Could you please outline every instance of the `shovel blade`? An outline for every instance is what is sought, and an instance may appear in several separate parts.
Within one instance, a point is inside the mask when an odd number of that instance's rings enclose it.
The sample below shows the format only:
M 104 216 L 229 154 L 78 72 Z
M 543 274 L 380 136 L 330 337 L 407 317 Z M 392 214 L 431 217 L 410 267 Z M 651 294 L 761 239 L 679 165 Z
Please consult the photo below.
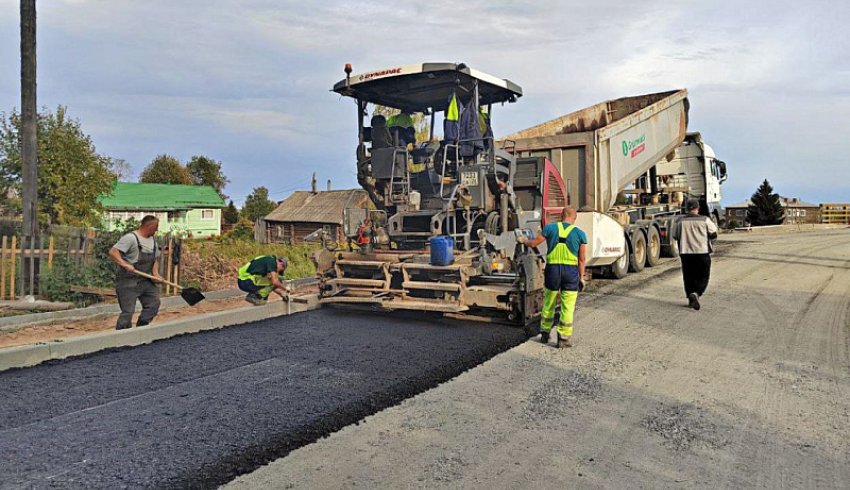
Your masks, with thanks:
M 198 288 L 186 288 L 181 291 L 181 296 L 188 305 L 193 306 L 205 299 L 205 297 Z

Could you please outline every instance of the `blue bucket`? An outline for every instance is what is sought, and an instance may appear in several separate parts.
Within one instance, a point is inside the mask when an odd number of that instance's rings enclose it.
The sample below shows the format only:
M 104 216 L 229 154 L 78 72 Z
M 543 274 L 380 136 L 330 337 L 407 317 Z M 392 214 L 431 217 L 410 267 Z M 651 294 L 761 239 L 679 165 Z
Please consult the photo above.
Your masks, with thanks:
M 451 265 L 454 259 L 453 255 L 454 241 L 450 236 L 435 236 L 430 239 L 430 264 L 436 266 L 444 266 Z

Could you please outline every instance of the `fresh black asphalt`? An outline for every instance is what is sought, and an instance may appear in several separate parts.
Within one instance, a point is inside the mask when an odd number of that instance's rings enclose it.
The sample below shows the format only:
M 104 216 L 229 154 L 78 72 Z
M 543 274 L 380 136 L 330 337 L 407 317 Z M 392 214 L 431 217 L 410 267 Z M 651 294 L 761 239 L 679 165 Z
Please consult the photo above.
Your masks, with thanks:
M 445 381 L 526 339 L 520 328 L 450 320 L 419 314 L 393 315 L 324 309 L 303 314 L 174 338 L 139 347 L 102 352 L 78 358 L 0 373 L 0 488 L 68 487 L 73 488 L 207 488 L 216 486 L 380 410 Z

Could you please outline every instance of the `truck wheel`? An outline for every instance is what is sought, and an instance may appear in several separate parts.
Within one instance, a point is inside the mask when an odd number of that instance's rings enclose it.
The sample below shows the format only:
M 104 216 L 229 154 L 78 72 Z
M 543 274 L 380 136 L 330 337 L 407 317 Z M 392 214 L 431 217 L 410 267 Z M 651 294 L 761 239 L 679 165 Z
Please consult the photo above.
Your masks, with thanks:
M 661 251 L 661 242 L 658 230 L 654 226 L 650 226 L 647 241 L 647 251 L 646 266 L 653 267 L 660 263 Z
M 629 272 L 640 272 L 645 268 L 647 251 L 646 239 L 642 231 L 636 231 L 632 238 L 632 244 L 629 255 Z
M 629 267 L 629 253 L 624 253 L 616 262 L 607 268 L 607 272 L 609 277 L 615 279 L 621 279 L 627 275 Z
M 674 259 L 679 257 L 678 244 L 674 241 L 669 245 L 664 245 L 662 248 L 662 252 L 664 257 L 674 258 Z

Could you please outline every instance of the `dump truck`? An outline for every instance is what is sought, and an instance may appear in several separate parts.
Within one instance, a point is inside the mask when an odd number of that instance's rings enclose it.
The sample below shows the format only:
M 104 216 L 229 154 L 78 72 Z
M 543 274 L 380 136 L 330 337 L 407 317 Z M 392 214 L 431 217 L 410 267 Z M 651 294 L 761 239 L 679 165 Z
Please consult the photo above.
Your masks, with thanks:
M 702 213 L 719 221 L 720 184 L 726 179 L 726 164 L 715 157 L 713 150 L 705 144 L 700 133 L 686 131 L 689 105 L 685 89 L 606 101 L 512 134 L 500 141 L 520 157 L 540 157 L 552 162 L 566 183 L 568 203 L 579 210 L 576 224 L 588 234 L 588 268 L 599 275 L 616 278 L 657 265 L 662 256 L 677 257 L 678 250 L 669 233 L 688 198 L 700 199 Z
M 522 88 L 509 80 L 494 77 L 459 63 L 427 63 L 392 67 L 354 75 L 347 64 L 345 78 L 334 85 L 333 92 L 355 101 L 358 141 L 355 152 L 359 184 L 368 192 L 375 209 L 346 209 L 342 223 L 349 246 L 340 249 L 330 245 L 316 256 L 321 303 L 365 306 L 387 310 L 403 309 L 441 312 L 447 315 L 530 326 L 542 310 L 544 251 L 518 244 L 518 236 L 532 237 L 550 221 L 557 220 L 566 204 L 582 208 L 578 223 L 587 233 L 589 241 L 588 267 L 608 268 L 629 255 L 621 216 L 610 213 L 620 190 L 630 185 L 683 142 L 686 131 L 688 103 L 686 90 L 614 100 L 496 141 L 491 126 L 495 106 L 515 103 L 522 95 Z M 429 251 L 433 239 L 453 240 L 454 256 L 447 262 L 435 261 Z M 430 120 L 428 137 L 416 138 L 415 122 Z M 443 131 L 442 140 L 434 135 L 437 114 L 441 114 Z M 576 168 L 565 165 L 572 157 Z

